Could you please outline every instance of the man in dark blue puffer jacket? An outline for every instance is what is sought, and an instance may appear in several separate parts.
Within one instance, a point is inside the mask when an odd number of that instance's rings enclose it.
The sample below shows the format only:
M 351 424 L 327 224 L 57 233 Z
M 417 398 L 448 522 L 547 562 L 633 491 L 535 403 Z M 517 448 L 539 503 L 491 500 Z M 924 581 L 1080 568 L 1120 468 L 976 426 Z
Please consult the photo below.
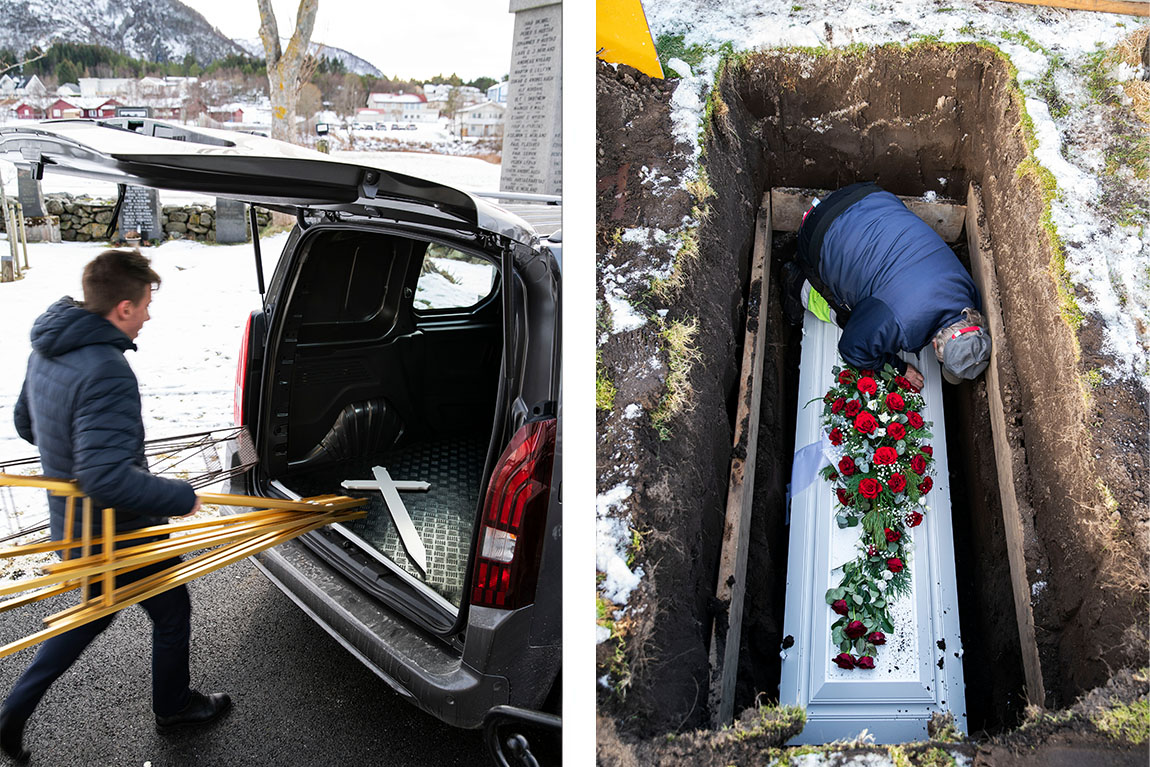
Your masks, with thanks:
M 80 488 L 93 499 L 94 508 L 114 507 L 118 532 L 163 523 L 167 517 L 193 514 L 201 505 L 189 483 L 153 476 L 147 469 L 138 382 L 124 355 L 148 318 L 152 290 L 161 280 L 139 251 L 113 250 L 104 252 L 86 266 L 83 277 L 84 304 L 65 296 L 54 304 L 34 323 L 27 375 L 14 413 L 18 434 L 39 448 L 44 475 L 78 480 Z M 153 623 L 153 707 L 158 728 L 208 722 L 226 710 L 231 700 L 224 694 L 204 695 L 189 688 L 190 599 L 183 585 L 141 602 Z M 51 684 L 70 667 L 89 644 L 112 622 L 114 614 L 46 640 L 0 709 L 0 749 L 19 764 L 31 756 L 22 743 L 24 725 Z M 64 539 L 64 497 L 49 496 L 51 534 L 54 540 Z M 177 560 L 169 560 L 117 577 L 117 588 L 176 564 Z M 72 537 L 80 538 L 80 517 L 77 513 Z M 93 529 L 98 539 L 101 515 L 95 514 Z M 100 594 L 100 584 L 94 581 L 89 597 Z
M 924 384 L 921 372 L 897 356 L 899 351 L 917 352 L 932 342 L 945 379 L 952 384 L 979 376 L 989 364 L 991 340 L 981 313 L 981 298 L 971 278 L 947 244 L 932 229 L 897 198 L 871 182 L 861 182 L 838 190 L 808 212 L 799 231 L 797 262 L 784 266 L 784 293 L 788 318 L 798 325 L 805 306 L 819 318 L 844 328 L 838 349 L 844 361 L 861 369 L 881 370 L 889 362 L 918 389 Z

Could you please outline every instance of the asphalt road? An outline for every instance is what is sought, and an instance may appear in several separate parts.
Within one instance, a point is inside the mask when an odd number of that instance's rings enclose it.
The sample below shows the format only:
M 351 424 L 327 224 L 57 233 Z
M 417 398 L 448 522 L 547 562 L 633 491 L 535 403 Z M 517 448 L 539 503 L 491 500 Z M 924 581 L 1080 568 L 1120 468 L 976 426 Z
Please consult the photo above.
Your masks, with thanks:
M 325 633 L 246 560 L 192 582 L 192 686 L 206 692 L 229 692 L 234 708 L 220 722 L 170 735 L 157 734 L 150 706 L 150 622 L 141 607 L 127 608 L 47 695 L 28 725 L 24 745 L 32 750 L 32 764 L 59 767 L 177 767 L 183 765 L 226 767 L 357 765 L 484 765 L 489 763 L 481 732 L 460 730 L 441 723 L 406 702 Z M 56 601 L 0 614 L 0 644 L 25 636 L 40 628 L 43 616 L 68 604 Z M 0 694 L 5 695 L 36 652 L 34 647 L 0 660 Z

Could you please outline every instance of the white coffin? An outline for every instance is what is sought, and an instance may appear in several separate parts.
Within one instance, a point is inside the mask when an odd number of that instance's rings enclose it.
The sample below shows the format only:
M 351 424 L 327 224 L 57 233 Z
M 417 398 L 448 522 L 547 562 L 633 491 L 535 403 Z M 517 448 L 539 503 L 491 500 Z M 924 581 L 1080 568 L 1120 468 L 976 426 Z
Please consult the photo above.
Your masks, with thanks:
M 913 542 L 910 561 L 912 593 L 892 603 L 891 615 L 895 630 L 877 650 L 874 670 L 841 670 L 831 661 L 840 651 L 831 643 L 829 627 L 837 617 L 825 603 L 825 591 L 837 585 L 842 574 L 831 569 L 853 559 L 859 528 L 839 529 L 834 520 L 834 494 L 830 483 L 818 476 L 811 477 L 813 462 L 797 461 L 793 475 L 784 637 L 793 637 L 794 645 L 782 651 L 780 702 L 806 707 L 807 727 L 791 744 L 816 744 L 857 737 L 865 728 L 879 744 L 927 740 L 927 723 L 934 712 L 952 712 L 958 727 L 966 733 L 966 712 L 952 530 L 941 371 L 929 344 L 921 355 L 903 355 L 924 373 L 925 419 L 933 422 L 934 487 L 926 497 L 930 508 L 921 526 L 908 530 Z M 832 383 L 831 367 L 838 363 L 837 344 L 842 331 L 806 312 L 801 362 L 796 433 L 796 456 L 808 445 L 807 456 L 825 448 L 828 454 L 833 450 L 821 431 L 821 399 Z

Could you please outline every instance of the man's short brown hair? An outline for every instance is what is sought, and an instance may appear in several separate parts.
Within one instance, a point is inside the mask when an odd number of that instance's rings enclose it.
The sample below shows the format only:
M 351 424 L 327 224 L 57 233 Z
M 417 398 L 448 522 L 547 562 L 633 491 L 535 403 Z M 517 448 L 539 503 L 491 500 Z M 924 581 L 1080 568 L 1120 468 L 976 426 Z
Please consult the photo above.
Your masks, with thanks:
M 110 249 L 101 253 L 85 267 L 82 279 L 85 309 L 104 317 L 124 299 L 137 303 L 143 299 L 149 284 L 154 290 L 159 288 L 161 278 L 150 266 L 150 260 L 135 249 Z

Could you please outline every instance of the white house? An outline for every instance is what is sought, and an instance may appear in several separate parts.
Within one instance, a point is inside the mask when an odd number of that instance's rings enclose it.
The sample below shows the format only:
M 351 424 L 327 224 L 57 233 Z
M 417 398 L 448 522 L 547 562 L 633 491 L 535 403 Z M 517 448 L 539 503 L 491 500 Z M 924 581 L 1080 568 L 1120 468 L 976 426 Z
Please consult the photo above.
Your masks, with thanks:
M 506 79 L 505 81 L 498 83 L 487 88 L 486 93 L 486 99 L 489 101 L 505 104 L 507 100 L 509 83 Z
M 389 121 L 398 123 L 425 122 L 434 121 L 438 116 L 438 110 L 433 111 L 428 108 L 428 101 L 425 95 L 399 92 L 401 93 L 373 93 L 368 96 L 367 109 L 378 110 L 380 117 L 377 121 Z
M 6 74 L 0 77 L 0 96 L 29 97 L 40 97 L 47 94 L 47 89 L 36 75 L 23 77 Z
M 81 96 L 87 98 L 116 96 L 126 93 L 134 82 L 131 78 L 79 78 L 79 84 Z
M 502 137 L 504 132 L 504 117 L 505 105 L 491 101 L 463 108 L 457 112 L 456 119 L 460 127 L 460 137 Z
M 473 86 L 465 86 L 459 86 L 460 100 L 461 105 L 468 106 L 481 103 L 485 101 L 485 97 L 483 91 Z

